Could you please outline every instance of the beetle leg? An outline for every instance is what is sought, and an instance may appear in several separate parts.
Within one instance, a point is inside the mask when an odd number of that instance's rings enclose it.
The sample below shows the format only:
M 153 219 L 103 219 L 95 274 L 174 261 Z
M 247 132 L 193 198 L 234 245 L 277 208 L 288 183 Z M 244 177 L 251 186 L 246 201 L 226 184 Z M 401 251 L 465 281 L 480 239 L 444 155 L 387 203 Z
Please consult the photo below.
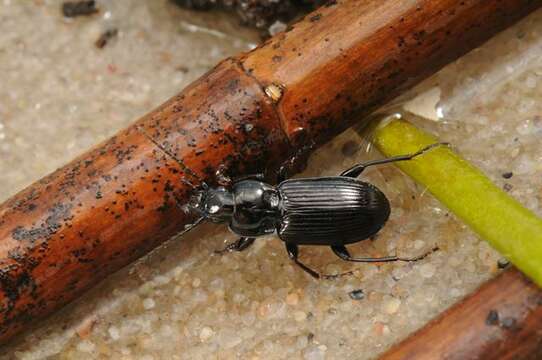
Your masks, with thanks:
M 450 144 L 445 142 L 440 142 L 429 145 L 413 154 L 401 155 L 383 159 L 379 159 L 366 162 L 355 165 L 349 169 L 346 170 L 341 173 L 340 176 L 356 178 L 368 167 L 371 166 L 384 164 L 391 163 L 399 161 L 404 161 L 413 159 L 413 158 L 423 154 L 428 151 L 438 146 L 450 146 Z
M 391 256 L 376 258 L 369 257 L 353 258 L 348 251 L 345 246 L 340 245 L 331 246 L 332 251 L 339 257 L 345 261 L 358 262 L 364 262 L 368 263 L 377 262 L 386 262 L 399 261 L 412 262 L 421 260 L 426 257 L 433 252 L 439 250 L 439 247 L 435 247 L 429 251 L 419 256 L 410 258 L 404 258 L 396 256 Z
M 298 246 L 295 244 L 290 243 L 286 243 L 286 248 L 289 258 L 294 261 L 296 265 L 297 265 L 310 275 L 315 278 L 318 279 L 320 278 L 320 274 L 314 270 L 310 268 L 298 260 Z
M 346 261 L 357 262 L 385 262 L 396 261 L 403 260 L 395 256 L 391 256 L 376 258 L 367 257 L 357 258 L 353 258 L 348 251 L 345 246 L 339 245 L 331 246 L 332 251 L 340 258 Z
M 252 245 L 256 238 L 252 237 L 241 237 L 239 240 L 226 246 L 224 249 L 215 251 L 214 253 L 217 254 L 223 254 L 227 252 L 238 251 L 242 251 L 246 249 L 251 245 Z

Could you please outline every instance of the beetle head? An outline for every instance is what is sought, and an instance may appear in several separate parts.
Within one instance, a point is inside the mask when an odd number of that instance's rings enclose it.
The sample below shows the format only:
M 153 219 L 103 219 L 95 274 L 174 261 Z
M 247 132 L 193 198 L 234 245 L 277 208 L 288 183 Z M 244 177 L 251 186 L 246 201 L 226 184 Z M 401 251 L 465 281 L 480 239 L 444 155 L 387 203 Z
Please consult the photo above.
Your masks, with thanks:
M 197 192 L 191 201 L 191 207 L 193 208 L 203 216 L 213 222 L 219 223 L 228 222 L 232 217 L 234 210 L 233 196 L 225 187 L 219 187 L 215 188 L 211 188 Z

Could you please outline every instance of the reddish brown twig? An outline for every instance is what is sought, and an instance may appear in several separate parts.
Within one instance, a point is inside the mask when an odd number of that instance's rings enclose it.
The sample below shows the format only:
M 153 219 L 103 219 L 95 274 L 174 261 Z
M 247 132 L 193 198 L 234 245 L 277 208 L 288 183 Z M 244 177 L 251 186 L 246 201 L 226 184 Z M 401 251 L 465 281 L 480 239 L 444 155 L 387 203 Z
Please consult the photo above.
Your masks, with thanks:
M 481 359 L 540 359 L 542 355 L 542 291 L 516 269 L 509 269 L 495 279 L 485 284 L 476 292 L 451 308 L 437 318 L 383 355 L 380 360 L 422 360 L 447 359 L 452 360 Z
M 309 15 L 287 32 L 278 35 L 250 53 L 223 62 L 176 96 L 129 128 L 18 194 L 0 206 L 0 342 L 25 328 L 26 324 L 55 310 L 109 274 L 144 254 L 195 220 L 177 205 L 186 203 L 200 182 L 216 183 L 216 172 L 220 167 L 229 176 L 267 171 L 268 175 L 293 153 L 312 144 L 321 144 L 352 124 L 358 116 L 369 112 L 522 17 L 542 5 L 541 1 L 525 0 L 364 0 L 333 1 Z

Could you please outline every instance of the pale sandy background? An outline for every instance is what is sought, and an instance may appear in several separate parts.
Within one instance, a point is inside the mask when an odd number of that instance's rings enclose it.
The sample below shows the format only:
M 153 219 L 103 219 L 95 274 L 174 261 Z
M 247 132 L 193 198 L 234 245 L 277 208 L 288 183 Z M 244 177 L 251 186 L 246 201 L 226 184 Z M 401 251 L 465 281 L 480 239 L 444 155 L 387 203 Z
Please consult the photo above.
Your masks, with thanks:
M 210 254 L 235 237 L 222 227 L 206 225 L 194 233 L 171 242 L 148 257 L 113 276 L 81 299 L 0 351 L 1 359 L 311 359 L 371 359 L 497 273 L 497 254 L 468 230 L 427 193 L 391 166 L 369 171 L 364 177 L 378 185 L 389 197 L 394 209 L 390 220 L 376 241 L 352 247 L 356 254 L 416 254 L 438 243 L 442 250 L 415 264 L 360 265 L 340 262 L 325 248 L 302 248 L 302 259 L 325 272 L 356 269 L 355 275 L 335 281 L 314 281 L 289 263 L 281 242 L 273 235 L 259 240 L 248 252 L 220 257 Z M 0 0 L 0 199 L 4 199 L 126 125 L 184 87 L 225 56 L 251 48 L 258 40 L 257 34 L 237 28 L 236 22 L 217 15 L 195 15 L 169 5 L 166 1 L 100 0 L 100 15 L 67 21 L 60 15 L 60 0 Z M 421 94 L 408 108 L 433 119 L 418 122 L 448 142 L 529 208 L 542 214 L 542 15 L 540 11 L 433 77 L 411 94 Z M 334 174 L 358 161 L 379 155 L 363 146 L 353 155 L 345 156 L 343 149 L 362 142 L 357 134 L 351 130 L 315 154 L 305 175 Z M 120 34 L 100 51 L 92 44 L 102 32 L 115 26 Z M 354 301 L 348 293 L 361 288 L 366 297 Z M 500 174 L 510 171 L 515 175 L 506 181 Z

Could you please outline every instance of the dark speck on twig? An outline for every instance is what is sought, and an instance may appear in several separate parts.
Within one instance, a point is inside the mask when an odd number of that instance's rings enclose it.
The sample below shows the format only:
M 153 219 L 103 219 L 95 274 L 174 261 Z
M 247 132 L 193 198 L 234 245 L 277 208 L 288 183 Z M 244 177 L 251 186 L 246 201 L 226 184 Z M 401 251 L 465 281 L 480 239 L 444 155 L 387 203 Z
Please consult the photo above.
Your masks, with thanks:
M 486 325 L 491 326 L 493 326 L 498 325 L 499 321 L 499 315 L 497 311 L 495 310 L 490 310 L 487 316 L 485 321 Z
M 310 19 L 311 22 L 315 22 L 321 19 L 322 15 L 318 13 L 318 14 L 311 16 Z

